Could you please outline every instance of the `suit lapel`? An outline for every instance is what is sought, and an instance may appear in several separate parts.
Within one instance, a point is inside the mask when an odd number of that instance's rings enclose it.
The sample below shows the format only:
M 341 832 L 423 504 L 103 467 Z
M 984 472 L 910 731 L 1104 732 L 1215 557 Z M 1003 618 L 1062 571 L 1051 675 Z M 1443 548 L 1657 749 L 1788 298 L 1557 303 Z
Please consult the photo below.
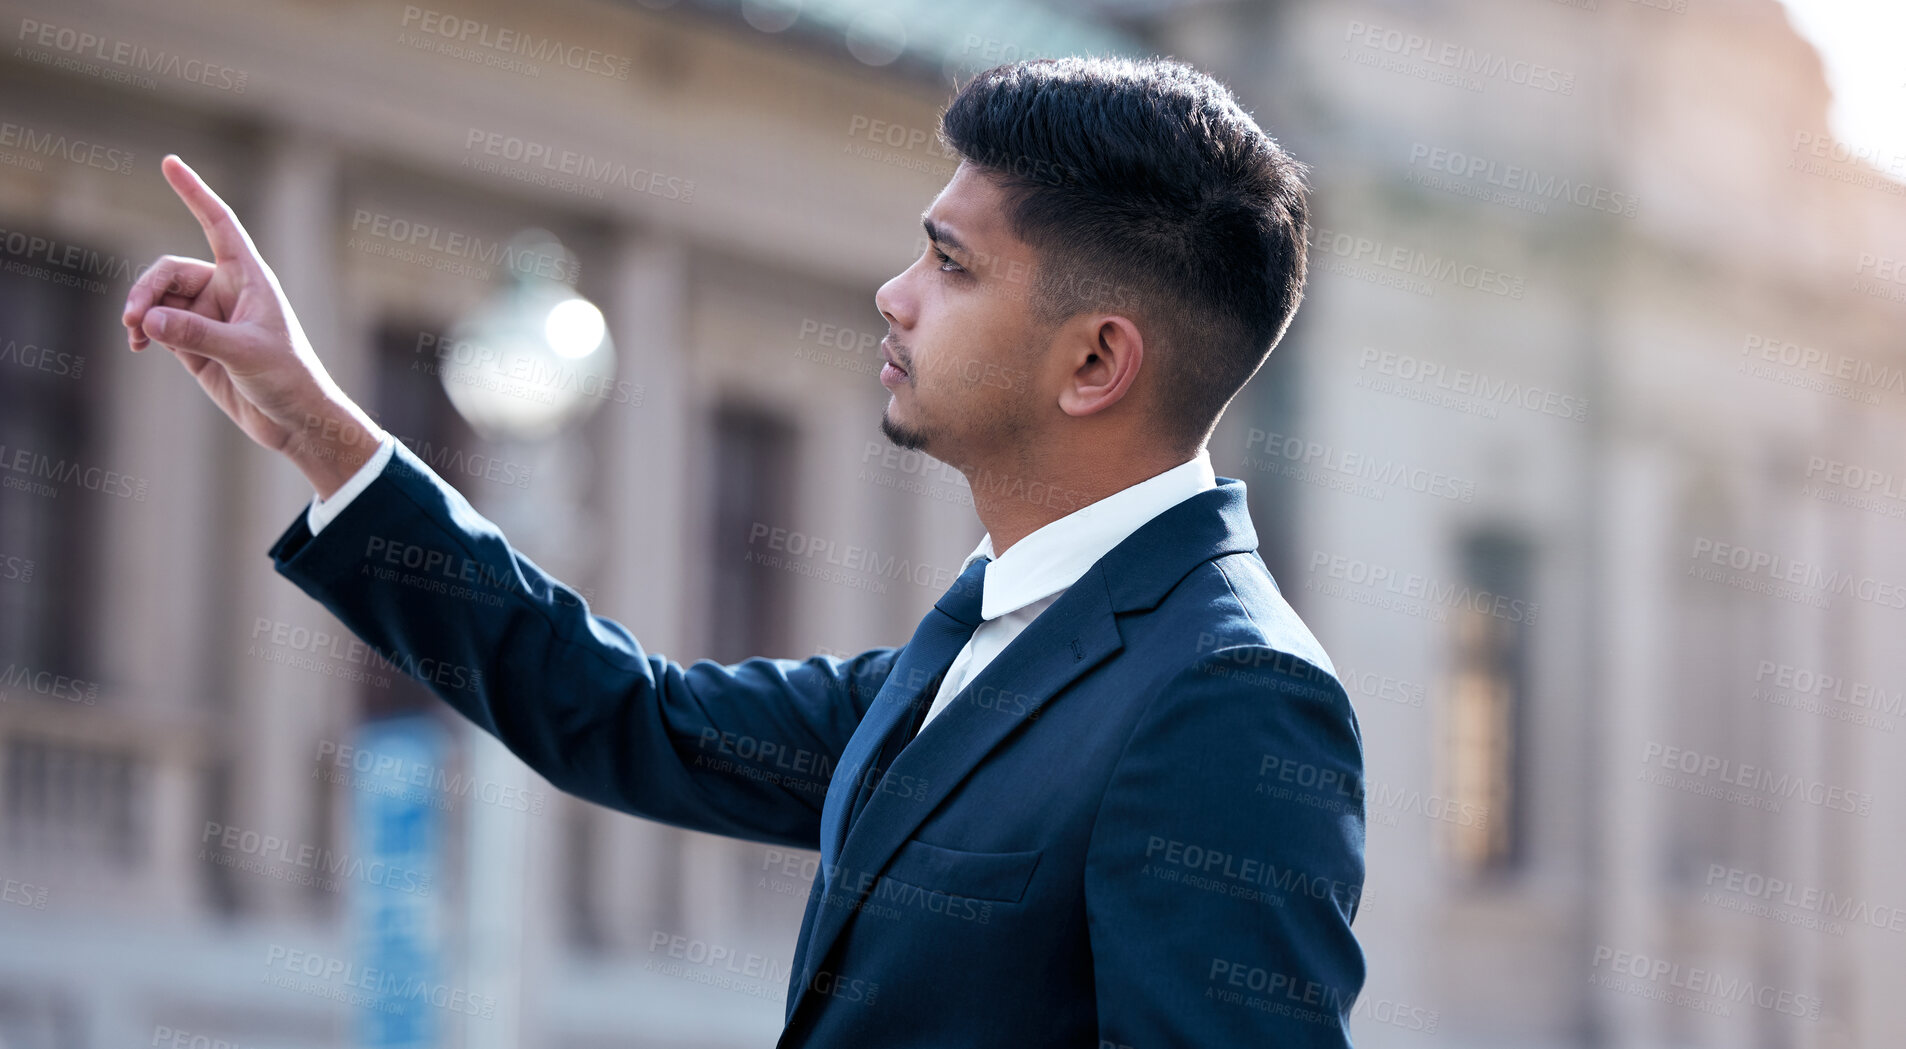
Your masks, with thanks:
M 900 682 L 895 674 L 884 682 L 868 712 L 852 735 L 833 776 L 823 805 L 820 845 L 822 867 L 820 877 L 831 883 L 831 873 L 838 864 L 849 815 L 862 779 L 880 772 L 869 768 L 877 759 L 881 746 L 905 715 L 913 709 L 925 682 Z

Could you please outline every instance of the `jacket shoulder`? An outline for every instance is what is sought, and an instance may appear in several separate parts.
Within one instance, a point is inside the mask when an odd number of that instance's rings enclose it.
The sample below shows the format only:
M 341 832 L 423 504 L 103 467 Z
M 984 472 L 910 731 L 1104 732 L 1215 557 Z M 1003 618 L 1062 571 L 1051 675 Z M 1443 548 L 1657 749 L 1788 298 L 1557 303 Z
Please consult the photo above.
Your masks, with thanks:
M 1215 557 L 1190 571 L 1149 615 L 1143 644 L 1160 657 L 1159 662 L 1176 671 L 1220 659 L 1230 662 L 1247 662 L 1266 673 L 1281 671 L 1299 678 L 1327 677 L 1329 686 L 1337 688 L 1336 669 L 1319 641 L 1282 594 L 1266 566 L 1254 551 Z

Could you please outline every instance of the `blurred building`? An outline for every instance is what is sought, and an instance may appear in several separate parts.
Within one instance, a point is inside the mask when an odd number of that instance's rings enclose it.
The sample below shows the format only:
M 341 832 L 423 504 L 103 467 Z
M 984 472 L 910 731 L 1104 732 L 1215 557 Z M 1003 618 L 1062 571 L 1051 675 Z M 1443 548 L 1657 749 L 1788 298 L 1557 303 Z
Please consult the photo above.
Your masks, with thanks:
M 1354 1029 L 1368 1047 L 1882 1046 L 1906 1021 L 1889 988 L 1906 970 L 1896 834 L 1906 583 L 1897 452 L 1906 404 L 1900 158 L 1856 156 L 1830 138 L 1820 66 L 1773 0 L 1539 3 L 1266 2 L 1096 5 L 754 2 L 173 5 L 8 3 L 0 82 L 0 554 L 0 1046 L 337 1046 L 366 1042 L 354 902 L 392 882 L 357 814 L 385 788 L 361 726 L 420 711 L 451 734 L 406 792 L 443 833 L 437 867 L 406 883 L 436 958 L 431 1044 L 710 1047 L 771 1045 L 814 857 L 639 822 L 557 794 L 273 574 L 265 551 L 311 496 L 296 473 L 240 436 L 165 352 L 126 353 L 118 310 L 135 272 L 160 253 L 203 255 L 203 237 L 156 172 L 167 151 L 187 158 L 243 217 L 333 376 L 535 558 L 656 651 L 680 660 L 853 651 L 902 641 L 980 533 L 961 476 L 881 438 L 875 288 L 921 251 L 918 216 L 955 167 L 932 133 L 955 76 L 1032 54 L 1164 51 L 1216 72 L 1313 171 L 1312 285 L 1296 324 L 1210 444 L 1219 473 L 1247 480 L 1267 562 L 1344 673 L 1366 733 L 1370 881 L 1357 928 L 1372 964 Z M 491 393 L 535 407 L 578 397 L 597 402 L 584 423 L 551 440 L 479 434 L 451 404 L 468 324 L 524 276 L 566 278 L 606 316 L 618 370 L 606 384 L 535 373 Z M 521 248 L 525 229 L 547 230 L 564 248 Z

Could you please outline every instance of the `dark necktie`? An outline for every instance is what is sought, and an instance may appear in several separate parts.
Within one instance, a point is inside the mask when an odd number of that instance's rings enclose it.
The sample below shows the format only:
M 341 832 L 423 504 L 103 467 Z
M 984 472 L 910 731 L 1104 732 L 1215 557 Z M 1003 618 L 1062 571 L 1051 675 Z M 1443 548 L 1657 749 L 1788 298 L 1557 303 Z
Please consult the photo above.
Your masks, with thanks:
M 844 824 L 848 830 L 867 804 L 932 702 L 939 683 L 980 623 L 985 567 L 991 559 L 981 558 L 972 562 L 926 615 L 901 653 L 862 723 L 844 751 L 837 774 L 848 777 L 857 787 Z M 824 871 L 838 859 L 832 856 L 833 837 L 824 826 Z

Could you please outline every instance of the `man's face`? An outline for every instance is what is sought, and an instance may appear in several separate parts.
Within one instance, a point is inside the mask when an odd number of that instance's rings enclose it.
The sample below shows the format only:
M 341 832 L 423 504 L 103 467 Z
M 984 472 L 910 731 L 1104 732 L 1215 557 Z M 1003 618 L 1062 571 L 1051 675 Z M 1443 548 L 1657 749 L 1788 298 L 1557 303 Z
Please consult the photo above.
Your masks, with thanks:
M 875 302 L 891 329 L 881 348 L 888 361 L 879 377 L 893 393 L 880 422 L 884 434 L 898 446 L 922 450 L 955 466 L 994 456 L 999 449 L 1026 441 L 1038 421 L 1037 371 L 1051 334 L 1051 326 L 1035 324 L 1028 308 L 1034 253 L 1006 229 L 1001 189 L 971 165 L 963 162 L 923 217 L 928 243 L 920 259 L 879 288 Z

